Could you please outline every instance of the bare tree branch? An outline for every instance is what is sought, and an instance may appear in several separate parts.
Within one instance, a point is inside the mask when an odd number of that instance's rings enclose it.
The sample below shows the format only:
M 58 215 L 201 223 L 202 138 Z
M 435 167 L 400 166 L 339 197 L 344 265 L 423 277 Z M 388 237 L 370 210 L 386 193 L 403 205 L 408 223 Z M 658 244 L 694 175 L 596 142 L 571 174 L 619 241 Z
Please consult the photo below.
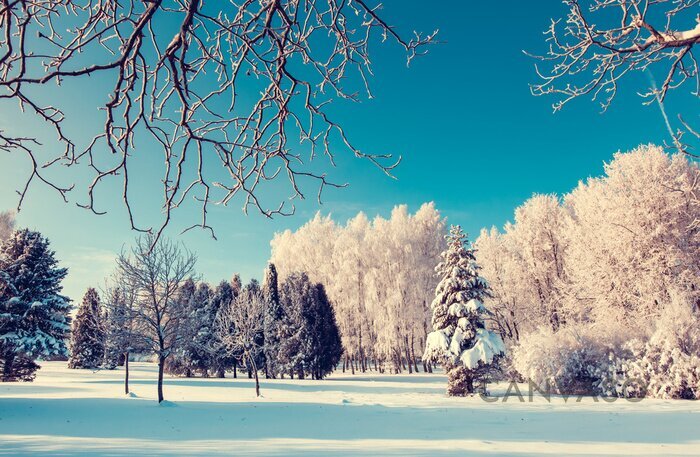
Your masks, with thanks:
M 85 161 L 93 174 L 83 207 L 102 215 L 95 198 L 96 189 L 110 177 L 118 176 L 122 184 L 122 196 L 132 228 L 155 234 L 154 243 L 172 219 L 173 212 L 190 197 L 201 205 L 201 219 L 196 225 L 214 232 L 208 221 L 208 206 L 213 203 L 225 205 L 240 194 L 245 212 L 252 207 L 268 217 L 294 213 L 293 200 L 305 198 L 300 180 L 317 181 L 319 199 L 326 186 L 343 187 L 309 166 L 308 162 L 323 154 L 332 166 L 338 146 L 361 158 L 367 159 L 389 175 L 398 162 L 390 154 L 365 152 L 353 144 L 341 124 L 328 113 L 333 100 L 360 100 L 352 81 L 358 81 L 368 97 L 372 96 L 368 81 L 372 75 L 369 47 L 379 40 L 392 40 L 407 53 L 408 63 L 435 41 L 436 32 L 405 39 L 380 14 L 381 5 L 361 0 L 231 0 L 212 2 L 197 0 L 0 0 L 0 100 L 14 101 L 23 110 L 45 122 L 54 132 L 63 150 L 44 163 L 37 159 L 42 148 L 37 138 L 21 138 L 5 132 L 0 137 L 0 151 L 22 150 L 32 163 L 32 172 L 20 195 L 20 207 L 34 178 L 54 188 L 63 197 L 72 188 L 56 184 L 40 170 L 58 163 L 70 167 Z M 90 76 L 113 82 L 108 102 L 103 106 L 105 125 L 84 148 L 76 145 L 63 129 L 69 121 L 63 109 L 34 89 L 77 78 L 88 84 Z M 140 228 L 132 209 L 129 173 L 137 164 L 135 157 L 152 153 L 159 149 L 164 161 L 162 221 L 159 227 Z M 260 186 L 285 174 L 290 188 L 289 201 L 268 203 L 261 198 Z M 172 20 L 179 24 L 170 36 L 161 31 L 172 29 Z M 239 96 L 243 85 L 247 96 Z

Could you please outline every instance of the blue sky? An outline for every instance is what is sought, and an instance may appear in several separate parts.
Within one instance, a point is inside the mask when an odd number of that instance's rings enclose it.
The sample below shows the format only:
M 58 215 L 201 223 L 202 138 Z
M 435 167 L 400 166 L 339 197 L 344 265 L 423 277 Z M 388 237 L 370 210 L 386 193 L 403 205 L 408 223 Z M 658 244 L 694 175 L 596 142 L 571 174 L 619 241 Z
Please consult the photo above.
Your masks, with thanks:
M 602 115 L 597 105 L 587 100 L 575 101 L 558 114 L 551 114 L 552 99 L 532 97 L 527 84 L 535 81 L 534 62 L 521 52 L 544 50 L 543 34 L 551 17 L 561 16 L 565 8 L 558 1 L 448 2 L 441 4 L 413 0 L 387 2 L 384 13 L 401 31 L 440 29 L 441 44 L 406 68 L 404 55 L 392 44 L 374 48 L 375 77 L 372 83 L 375 98 L 358 104 L 341 104 L 336 111 L 348 134 L 363 151 L 390 152 L 404 156 L 394 180 L 386 177 L 369 163 L 341 153 L 329 175 L 337 181 L 351 183 L 347 189 L 327 189 L 322 207 L 313 199 L 314 188 L 307 188 L 310 198 L 297 207 L 297 215 L 269 220 L 254 213 L 243 215 L 240 200 L 225 208 L 212 208 L 211 219 L 219 240 L 214 242 L 207 232 L 194 230 L 180 237 L 177 233 L 198 217 L 196 206 L 180 211 L 170 233 L 199 255 L 198 270 L 207 281 L 218 281 L 238 272 L 246 279 L 259 277 L 270 254 L 269 242 L 276 231 L 298 228 L 318 210 L 344 220 L 361 210 L 371 215 L 387 215 L 394 205 L 406 203 L 413 210 L 425 201 L 433 201 L 449 222 L 462 224 L 473 238 L 482 227 L 500 226 L 512 217 L 513 209 L 534 193 L 564 193 L 581 179 L 602 173 L 602 166 L 617 150 L 628 150 L 642 143 L 660 143 L 668 138 L 658 106 L 643 106 L 634 86 L 622 91 L 609 111 Z M 84 188 L 78 188 L 67 205 L 54 192 L 35 184 L 18 218 L 19 225 L 39 230 L 49 237 L 58 256 L 70 269 L 64 292 L 77 301 L 88 285 L 98 285 L 113 266 L 114 254 L 133 239 L 120 197 L 108 191 L 100 193 L 100 204 L 109 214 L 99 217 L 75 206 L 75 201 L 84 201 Z M 28 167 L 23 156 L 0 152 L 0 210 L 17 206 L 17 190 Z M 70 102 L 75 132 L 82 135 L 99 116 L 94 115 L 95 98 L 79 85 L 67 85 L 56 92 L 57 99 Z M 139 209 L 152 212 L 160 200 L 141 179 L 134 190 Z M 45 127 L 13 115 L 3 106 L 0 112 L 0 128 L 38 129 Z M 697 112 L 697 101 L 673 96 L 668 102 L 669 112 Z M 91 83 L 98 89 L 110 85 L 107 79 Z

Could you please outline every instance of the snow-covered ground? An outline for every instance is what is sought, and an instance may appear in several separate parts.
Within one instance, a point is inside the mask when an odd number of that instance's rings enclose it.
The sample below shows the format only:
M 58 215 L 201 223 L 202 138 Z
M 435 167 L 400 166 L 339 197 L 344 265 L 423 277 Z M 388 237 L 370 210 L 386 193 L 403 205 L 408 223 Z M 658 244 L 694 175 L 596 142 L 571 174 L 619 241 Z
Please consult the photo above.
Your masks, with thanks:
M 346 455 L 602 455 L 700 455 L 700 402 L 647 400 L 636 403 L 621 400 L 614 402 L 553 398 L 551 402 L 535 395 L 534 402 L 521 402 L 515 397 L 488 403 L 479 398 L 448 398 L 444 395 L 445 379 L 440 375 L 345 375 L 337 373 L 325 381 L 262 380 L 262 398 L 256 400 L 252 383 L 247 379 L 166 379 L 165 394 L 169 401 L 159 406 L 154 400 L 156 368 L 148 363 L 132 364 L 132 397 L 123 396 L 122 371 L 67 370 L 62 362 L 44 363 L 35 382 L 0 384 L 0 455 L 36 453 L 55 455 L 120 454 L 169 455 L 175 454 Z M 505 386 L 498 386 L 493 392 L 503 394 Z

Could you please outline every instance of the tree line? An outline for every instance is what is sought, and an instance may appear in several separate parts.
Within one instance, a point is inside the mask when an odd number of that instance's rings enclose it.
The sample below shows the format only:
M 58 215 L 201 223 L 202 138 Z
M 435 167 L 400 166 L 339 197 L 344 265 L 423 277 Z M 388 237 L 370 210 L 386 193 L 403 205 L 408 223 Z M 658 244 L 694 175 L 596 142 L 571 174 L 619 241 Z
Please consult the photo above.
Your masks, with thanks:
M 324 284 L 335 308 L 345 350 L 342 368 L 351 372 L 373 370 L 381 372 L 418 372 L 427 336 L 431 329 L 431 305 L 439 278 L 435 275 L 435 267 L 440 261 L 440 254 L 445 247 L 445 221 L 433 203 L 425 203 L 413 214 L 409 213 L 406 205 L 396 206 L 388 219 L 378 216 L 371 220 L 362 212 L 344 224 L 337 223 L 329 216 L 318 215 L 294 232 L 289 230 L 276 234 L 271 243 L 272 249 L 271 261 L 277 266 L 283 278 L 297 271 L 305 271 L 314 280 Z M 433 371 L 431 362 L 422 362 L 422 371 Z
M 483 267 L 482 274 L 491 286 L 491 293 L 484 303 L 494 313 L 490 324 L 499 331 L 511 349 L 511 370 L 542 385 L 548 384 L 565 393 L 590 392 L 607 395 L 700 398 L 700 225 L 700 205 L 697 199 L 700 173 L 697 162 L 681 154 L 670 154 L 658 146 L 641 146 L 629 152 L 618 153 L 604 166 L 604 176 L 588 178 L 566 195 L 535 195 L 515 210 L 514 220 L 502 229 L 483 230 L 475 244 L 477 260 Z M 644 388 L 627 384 L 628 379 L 638 379 Z
M 164 238 L 155 243 L 148 235 L 138 238 L 132 248 L 118 257 L 116 270 L 101 298 L 94 288 L 86 292 L 73 324 L 69 368 L 114 368 L 121 365 L 125 367 L 125 393 L 129 392 L 129 357 L 135 353 L 153 354 L 158 366 L 158 402 L 163 401 L 163 373 L 184 376 L 223 377 L 231 370 L 236 378 L 240 369 L 255 380 L 256 392 L 259 396 L 259 372 L 267 378 L 288 377 L 322 379 L 332 371 L 340 359 L 342 347 L 334 311 L 322 284 L 312 282 L 305 273 L 294 273 L 279 284 L 274 264 L 267 265 L 262 286 L 255 280 L 244 286 L 237 275 L 230 281 L 223 281 L 215 287 L 195 279 L 196 256 L 177 243 Z

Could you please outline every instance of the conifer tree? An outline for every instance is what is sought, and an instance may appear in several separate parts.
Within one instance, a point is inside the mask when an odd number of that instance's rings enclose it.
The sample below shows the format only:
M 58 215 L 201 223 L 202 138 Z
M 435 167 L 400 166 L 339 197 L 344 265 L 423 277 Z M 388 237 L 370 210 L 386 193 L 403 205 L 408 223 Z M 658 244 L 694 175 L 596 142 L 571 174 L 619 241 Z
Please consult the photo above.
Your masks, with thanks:
M 38 232 L 24 229 L 16 231 L 0 245 L 0 381 L 32 380 L 38 366 L 33 363 L 33 359 L 67 355 L 66 338 L 70 330 L 70 302 L 68 298 L 60 294 L 62 288 L 61 283 L 67 273 L 67 269 L 59 267 L 54 253 L 49 246 L 49 241 Z
M 262 320 L 255 337 L 254 347 L 251 353 L 253 358 L 246 356 L 241 357 L 237 360 L 245 364 L 246 371 L 249 379 L 257 375 L 254 370 L 265 370 L 266 366 L 266 362 L 264 350 L 265 341 L 264 326 L 264 309 L 260 310 Z M 241 294 L 245 294 L 248 298 L 255 296 L 264 301 L 262 288 L 258 280 L 254 278 L 242 288 Z
M 188 377 L 192 377 L 192 360 L 193 342 L 192 337 L 196 332 L 195 326 L 199 326 L 199 321 L 197 318 L 197 305 L 195 302 L 195 295 L 197 286 L 192 278 L 188 278 L 180 286 L 173 300 L 174 307 L 178 308 L 177 316 L 178 324 L 178 333 L 183 336 L 183 342 L 174 350 L 172 355 L 167 361 L 165 367 L 165 371 L 170 374 Z
M 334 312 L 323 285 L 313 284 L 305 273 L 293 273 L 285 280 L 280 289 L 280 299 L 283 309 L 283 317 L 280 323 L 280 341 L 278 345 L 278 357 L 281 373 L 287 373 L 291 376 L 296 375 L 301 379 L 307 376 L 317 379 L 321 379 L 334 370 L 343 352 L 342 344 Z
M 280 343 L 278 353 L 280 368 L 292 378 L 296 375 L 302 379 L 305 375 L 305 363 L 308 358 L 311 340 L 307 323 L 308 309 L 312 308 L 309 302 L 311 298 L 311 284 L 306 273 L 292 273 L 283 282 L 280 289 L 280 297 L 284 312 L 284 316 L 280 330 Z
M 340 360 L 343 353 L 343 348 L 340 335 L 333 308 L 322 284 L 316 284 L 313 289 L 314 315 L 309 325 L 313 325 L 313 331 L 311 332 L 313 340 L 313 347 L 312 356 L 310 362 L 310 370 L 314 379 L 322 379 L 333 371 Z
M 483 299 L 488 296 L 488 285 L 478 274 L 479 268 L 475 260 L 474 250 L 468 247 L 467 237 L 459 226 L 453 226 L 447 236 L 448 247 L 441 255 L 443 261 L 435 268 L 441 280 L 436 289 L 436 296 L 431 306 L 433 331 L 428 336 L 423 359 L 433 363 L 441 363 L 447 372 L 448 378 L 447 394 L 451 396 L 463 396 L 474 392 L 474 382 L 482 380 L 487 370 L 506 350 L 499 335 L 486 329 L 484 323 L 484 315 L 486 311 L 482 303 Z
M 104 324 L 102 320 L 99 295 L 95 289 L 91 287 L 87 291 L 84 296 L 73 324 L 70 343 L 71 355 L 68 362 L 68 368 L 77 369 L 81 368 L 86 369 L 94 369 L 99 367 L 103 364 L 105 351 L 105 331 Z
M 265 301 L 264 322 L 264 334 L 263 351 L 266 363 L 265 368 L 266 377 L 276 378 L 279 370 L 278 353 L 280 337 L 280 328 L 283 317 L 283 313 L 280 302 L 277 271 L 274 263 L 269 263 L 266 269 L 263 284 L 263 296 Z

